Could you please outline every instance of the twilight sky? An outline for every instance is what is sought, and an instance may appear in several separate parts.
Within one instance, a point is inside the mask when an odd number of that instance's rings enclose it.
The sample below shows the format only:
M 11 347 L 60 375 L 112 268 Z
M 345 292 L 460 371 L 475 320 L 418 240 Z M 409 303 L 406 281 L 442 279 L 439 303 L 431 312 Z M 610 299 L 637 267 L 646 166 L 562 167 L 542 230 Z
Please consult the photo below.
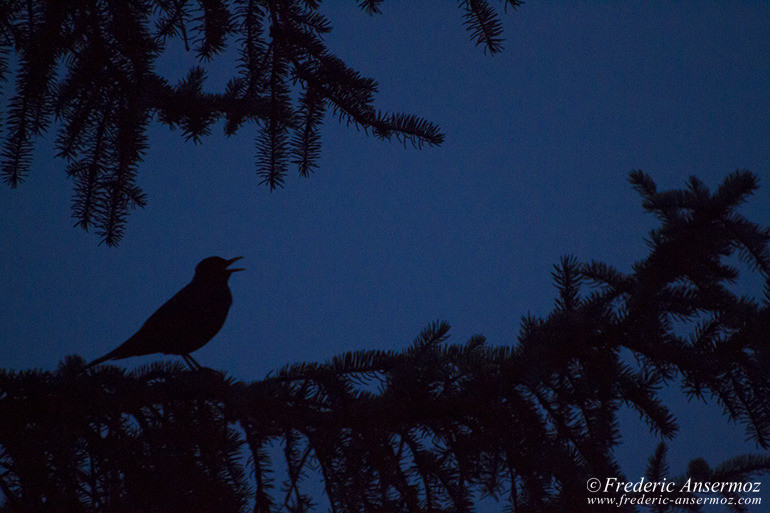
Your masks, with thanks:
M 130 215 L 127 233 L 118 249 L 99 246 L 97 236 L 71 228 L 71 185 L 64 172 L 65 162 L 52 158 L 53 131 L 40 139 L 31 176 L 18 190 L 0 187 L 3 226 L 0 249 L 0 367 L 10 369 L 54 369 L 66 355 L 80 354 L 88 361 L 109 351 L 135 332 L 151 313 L 191 279 L 195 264 L 205 256 L 246 256 L 240 264 L 248 270 L 231 278 L 234 304 L 223 330 L 194 356 L 199 362 L 245 380 L 261 379 L 270 371 L 295 362 L 322 360 L 353 349 L 405 348 L 426 324 L 440 318 L 451 322 L 454 343 L 480 332 L 494 345 L 515 343 L 522 314 L 546 315 L 553 305 L 552 266 L 564 254 L 607 262 L 624 271 L 646 255 L 645 235 L 656 225 L 626 181 L 631 169 L 644 169 L 664 188 L 679 188 L 693 174 L 714 188 L 734 169 L 748 169 L 760 176 L 762 188 L 742 210 L 751 221 L 770 225 L 770 3 L 531 2 L 504 16 L 505 52 L 492 58 L 470 42 L 455 3 L 385 1 L 382 16 L 369 17 L 349 1 L 323 4 L 334 29 L 327 38 L 330 48 L 354 68 L 380 82 L 379 109 L 417 114 L 437 123 L 448 136 L 442 147 L 418 150 L 371 138 L 326 116 L 320 169 L 308 180 L 290 173 L 284 189 L 271 192 L 257 183 L 253 126 L 228 139 L 219 127 L 197 147 L 163 126 L 154 126 L 138 183 L 148 194 L 149 206 Z M 703 456 L 712 464 L 750 449 L 741 427 L 724 423 L 718 405 L 685 404 L 677 392 L 670 393 L 683 430 L 671 446 L 672 473 L 684 472 L 687 460 Z M 639 474 L 657 442 L 632 413 L 621 423 L 628 440 L 618 454 L 630 476 Z M 177 52 L 164 61 L 173 82 L 185 73 L 186 59 Z M 222 63 L 222 75 L 211 74 L 207 87 L 218 91 L 232 66 Z M 164 358 L 154 355 L 115 363 L 128 368 Z M 758 286 L 757 277 L 741 284 L 750 291 Z

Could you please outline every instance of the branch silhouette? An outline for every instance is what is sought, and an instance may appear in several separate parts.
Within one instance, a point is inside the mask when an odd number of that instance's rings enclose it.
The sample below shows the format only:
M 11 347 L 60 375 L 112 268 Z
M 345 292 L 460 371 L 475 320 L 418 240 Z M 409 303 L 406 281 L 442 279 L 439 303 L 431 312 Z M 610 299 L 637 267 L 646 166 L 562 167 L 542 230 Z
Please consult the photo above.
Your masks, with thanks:
M 79 228 L 93 228 L 107 245 L 117 245 L 124 234 L 129 210 L 146 205 L 146 197 L 137 183 L 138 168 L 147 149 L 147 128 L 154 121 L 180 128 L 185 138 L 200 142 L 219 119 L 224 120 L 225 134 L 232 135 L 247 124 L 256 125 L 257 170 L 261 183 L 272 189 L 283 186 L 290 163 L 296 165 L 300 174 L 307 177 L 316 167 L 320 151 L 320 128 L 327 110 L 343 121 L 383 139 L 394 138 L 416 146 L 441 144 L 445 137 L 436 124 L 412 114 L 384 113 L 373 107 L 377 81 L 362 76 L 329 50 L 322 37 L 331 30 L 331 24 L 319 11 L 320 1 L 280 0 L 126 0 L 119 2 L 63 2 L 10 0 L 0 4 L 0 83 L 12 78 L 16 89 L 5 110 L 6 138 L 0 150 L 0 173 L 7 184 L 17 188 L 30 172 L 34 137 L 45 132 L 54 121 L 60 128 L 56 142 L 57 154 L 68 161 L 67 173 L 74 181 L 73 215 Z M 493 54 L 501 50 L 501 27 L 496 14 L 485 1 L 460 1 L 472 39 Z M 156 68 L 156 62 L 173 40 L 181 40 L 198 62 L 178 84 L 170 84 Z M 205 79 L 215 57 L 226 58 L 228 46 L 237 51 L 237 70 L 222 92 L 211 93 L 204 90 Z M 371 14 L 379 13 L 378 1 L 361 1 L 360 7 Z M 15 55 L 18 66 L 9 66 L 9 55 Z M 517 7 L 520 1 L 504 1 L 505 6 Z
M 82 359 L 72 356 L 54 372 L 0 372 L 0 486 L 8 511 L 87 511 L 311 511 L 316 499 L 312 476 L 321 477 L 327 507 L 336 512 L 473 512 L 476 498 L 487 493 L 502 499 L 516 512 L 568 512 L 585 503 L 586 479 L 596 476 L 624 478 L 613 453 L 621 438 L 616 418 L 621 407 L 630 406 L 668 443 L 675 439 L 678 420 L 660 395 L 661 387 L 677 382 L 688 394 L 718 402 L 762 450 L 770 447 L 769 365 L 770 296 L 759 301 L 732 293 L 730 286 L 739 273 L 727 260 L 738 254 L 766 284 L 770 267 L 770 231 L 747 220 L 736 209 L 757 187 L 757 178 L 747 171 L 730 174 L 713 194 L 693 177 L 685 189 L 659 192 L 649 176 L 636 170 L 630 181 L 643 197 L 644 208 L 658 217 L 662 224 L 649 234 L 650 253 L 626 274 L 598 262 L 583 263 L 566 256 L 553 268 L 557 295 L 554 310 L 544 318 L 525 317 L 517 342 L 510 346 L 491 346 L 479 335 L 461 344 L 449 343 L 447 322 L 431 323 L 405 351 L 351 351 L 324 363 L 293 364 L 262 380 L 244 384 L 216 373 L 184 371 L 180 364 L 154 364 L 130 373 L 106 365 L 82 375 Z M 653 450 L 646 477 L 681 483 L 690 477 L 703 480 L 745 482 L 770 469 L 767 453 L 739 456 L 715 466 L 698 457 L 681 476 L 669 476 L 665 443 Z M 659 506 L 655 511 L 695 511 L 696 506 Z M 675 497 L 695 499 L 698 493 L 684 490 Z M 633 504 L 612 511 L 641 511 Z M 736 497 L 727 489 L 721 496 Z

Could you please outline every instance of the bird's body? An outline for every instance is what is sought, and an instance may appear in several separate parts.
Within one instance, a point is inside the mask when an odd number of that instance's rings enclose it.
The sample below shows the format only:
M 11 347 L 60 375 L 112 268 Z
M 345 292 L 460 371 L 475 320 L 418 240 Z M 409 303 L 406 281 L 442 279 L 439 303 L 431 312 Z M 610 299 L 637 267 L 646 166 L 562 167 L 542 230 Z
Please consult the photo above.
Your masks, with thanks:
M 192 368 L 201 366 L 188 354 L 204 346 L 218 333 L 225 321 L 232 302 L 232 297 L 228 284 L 229 277 L 232 273 L 243 269 L 227 269 L 227 267 L 241 257 L 226 260 L 219 257 L 210 257 L 200 262 L 196 268 L 193 280 L 153 313 L 136 333 L 114 350 L 88 364 L 83 370 L 108 360 L 157 353 L 181 355 Z

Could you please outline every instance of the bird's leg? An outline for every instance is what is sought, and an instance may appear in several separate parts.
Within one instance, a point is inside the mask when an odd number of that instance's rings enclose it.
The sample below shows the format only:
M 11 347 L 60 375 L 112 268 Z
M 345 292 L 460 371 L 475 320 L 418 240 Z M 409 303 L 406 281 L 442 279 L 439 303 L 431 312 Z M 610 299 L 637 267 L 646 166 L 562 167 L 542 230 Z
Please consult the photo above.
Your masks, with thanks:
M 191 355 L 187 354 L 181 354 L 182 357 L 191 369 L 195 371 L 200 370 L 203 368 L 198 362 L 193 359 Z

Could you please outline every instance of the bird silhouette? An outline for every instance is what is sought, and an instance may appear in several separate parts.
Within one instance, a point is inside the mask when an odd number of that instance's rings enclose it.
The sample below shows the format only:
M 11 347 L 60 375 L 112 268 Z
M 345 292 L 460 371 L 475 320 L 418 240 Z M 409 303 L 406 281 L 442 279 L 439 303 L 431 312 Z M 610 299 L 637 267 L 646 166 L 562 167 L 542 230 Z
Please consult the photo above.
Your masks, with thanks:
M 81 372 L 105 361 L 155 353 L 173 354 L 180 355 L 194 371 L 203 368 L 189 354 L 207 344 L 219 331 L 223 325 L 232 302 L 232 296 L 227 282 L 231 274 L 245 269 L 228 267 L 242 257 L 237 257 L 227 260 L 217 256 L 212 256 L 201 261 L 196 267 L 192 281 L 154 312 L 136 333 L 111 352 L 93 361 L 83 368 Z

